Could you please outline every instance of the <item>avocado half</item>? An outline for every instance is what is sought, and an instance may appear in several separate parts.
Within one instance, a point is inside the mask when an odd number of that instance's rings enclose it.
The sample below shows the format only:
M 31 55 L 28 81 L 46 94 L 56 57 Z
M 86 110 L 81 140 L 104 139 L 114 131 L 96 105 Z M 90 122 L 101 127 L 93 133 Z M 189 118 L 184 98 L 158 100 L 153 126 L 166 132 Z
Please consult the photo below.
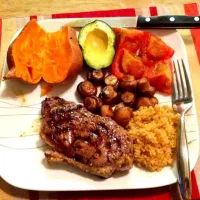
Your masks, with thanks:
M 115 41 L 115 34 L 110 26 L 104 22 L 100 20 L 96 20 L 90 23 L 89 23 L 80 30 L 78 38 L 80 46 L 82 47 L 83 56 L 86 63 L 92 68 L 96 69 L 100 69 L 105 68 L 111 65 L 112 62 L 115 54 L 115 47 L 114 49 Z

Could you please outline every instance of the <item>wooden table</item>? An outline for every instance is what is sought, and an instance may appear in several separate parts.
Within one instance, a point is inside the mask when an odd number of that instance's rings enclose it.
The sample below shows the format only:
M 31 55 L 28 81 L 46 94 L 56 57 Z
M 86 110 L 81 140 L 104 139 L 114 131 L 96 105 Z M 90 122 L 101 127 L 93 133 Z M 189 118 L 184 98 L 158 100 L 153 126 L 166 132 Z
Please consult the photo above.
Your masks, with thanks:
M 160 5 L 162 6 L 172 4 L 174 3 L 174 0 L 104 0 L 58 0 L 22 0 L 18 1 L 14 0 L 0 0 L 0 18 L 16 17 L 20 16 L 41 15 L 46 15 L 54 13 L 78 12 L 96 10 L 101 10 L 116 9 L 132 7 L 146 7 L 154 5 L 158 6 Z M 194 47 L 190 40 L 187 39 L 187 32 L 183 37 L 185 36 L 184 40 L 186 44 L 190 65 L 192 66 L 191 70 L 192 80 L 196 102 L 198 115 L 198 121 L 200 121 L 200 106 L 197 102 L 200 102 L 200 80 L 199 76 L 200 72 L 200 67 L 197 59 L 191 59 L 192 55 L 194 51 Z M 0 199 L 4 200 L 11 199 L 10 195 L 15 196 L 16 189 L 5 182 L 0 178 Z M 190 3 L 196 1 L 190 0 L 176 0 L 176 4 Z M 21 196 L 25 197 L 28 195 L 25 190 L 21 190 Z M 197 174 L 197 179 L 200 189 L 200 174 Z M 200 171 L 200 160 L 195 167 Z
M 0 17 L 9 17 L 37 15 L 41 15 L 57 13 L 72 12 L 76 12 L 96 10 L 116 9 L 130 7 L 145 7 L 153 5 L 163 5 L 172 4 L 176 3 L 176 4 L 195 2 L 194 0 L 175 0 L 177 1 L 171 0 L 94 0 L 41 0 L 22 0 L 18 1 L 14 0 L 0 0 Z

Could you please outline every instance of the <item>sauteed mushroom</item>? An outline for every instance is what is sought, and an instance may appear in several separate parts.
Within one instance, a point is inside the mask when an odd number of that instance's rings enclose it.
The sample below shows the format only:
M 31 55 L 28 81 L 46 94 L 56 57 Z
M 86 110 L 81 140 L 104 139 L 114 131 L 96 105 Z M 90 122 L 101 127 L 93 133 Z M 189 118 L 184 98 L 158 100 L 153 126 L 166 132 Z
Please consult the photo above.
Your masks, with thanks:
M 137 90 L 140 95 L 144 96 L 153 97 L 153 95 L 154 95 L 156 91 L 154 87 L 150 85 L 149 80 L 146 78 L 142 78 L 138 80 L 137 83 Z
M 121 94 L 121 98 L 125 105 L 132 106 L 134 102 L 135 98 L 135 96 L 132 92 L 128 91 L 125 92 Z
M 113 112 L 111 106 L 107 105 L 102 105 L 101 108 L 100 113 L 101 111 L 101 116 L 106 117 L 111 117 L 112 119 L 113 115 Z
M 104 81 L 107 86 L 113 86 L 114 89 L 117 90 L 119 85 L 119 82 L 116 76 L 112 75 L 109 75 L 105 77 Z
M 123 107 L 122 107 L 116 110 L 114 113 L 113 119 L 120 125 L 124 127 L 127 125 L 132 117 L 132 109 L 129 107 L 125 107 L 127 106 Z
M 77 87 L 78 93 L 83 97 L 87 97 L 92 96 L 97 94 L 97 90 L 96 86 L 92 83 L 88 81 L 84 81 L 80 83 L 79 84 Z
M 96 84 L 102 84 L 104 80 L 104 75 L 102 71 L 103 70 L 92 70 L 94 71 L 89 71 L 87 75 L 87 79 L 92 82 Z
M 123 90 L 127 91 L 131 91 L 135 89 L 137 85 L 137 81 L 135 80 L 134 76 L 130 75 L 125 75 L 120 82 L 119 87 Z
M 86 97 L 83 101 L 84 106 L 88 109 L 86 110 L 92 111 L 90 112 L 95 112 L 99 110 L 102 105 L 102 100 L 99 98 L 95 96 L 90 96 L 92 97 Z

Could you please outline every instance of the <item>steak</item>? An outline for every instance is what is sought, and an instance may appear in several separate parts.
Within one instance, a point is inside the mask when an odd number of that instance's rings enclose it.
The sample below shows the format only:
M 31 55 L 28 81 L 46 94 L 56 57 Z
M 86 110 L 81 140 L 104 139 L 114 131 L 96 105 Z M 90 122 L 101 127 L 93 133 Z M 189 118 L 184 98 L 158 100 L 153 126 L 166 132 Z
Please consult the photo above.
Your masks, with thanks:
M 116 171 L 120 171 L 129 170 L 133 164 L 133 158 L 132 137 L 120 126 L 110 118 L 97 115 L 91 113 L 82 105 L 75 104 L 74 102 L 70 102 L 58 97 L 53 97 L 47 98 L 42 102 L 42 107 L 41 111 L 43 119 L 42 129 L 40 135 L 52 149 L 45 152 L 45 155 L 48 161 L 61 162 L 68 163 L 85 171 L 101 177 L 108 178 Z

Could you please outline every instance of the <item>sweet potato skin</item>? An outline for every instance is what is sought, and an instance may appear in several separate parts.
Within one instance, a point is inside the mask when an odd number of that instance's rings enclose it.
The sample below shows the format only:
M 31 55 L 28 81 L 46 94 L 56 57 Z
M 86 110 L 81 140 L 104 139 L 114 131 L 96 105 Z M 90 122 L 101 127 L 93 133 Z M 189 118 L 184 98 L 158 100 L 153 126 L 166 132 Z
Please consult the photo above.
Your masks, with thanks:
M 8 71 L 4 77 L 4 79 L 19 79 L 26 82 L 27 83 L 35 84 L 39 82 L 42 79 L 49 83 L 59 83 L 65 80 L 69 80 L 73 78 L 81 71 L 83 63 L 83 58 L 81 50 L 79 46 L 77 36 L 76 38 L 76 33 L 74 29 L 68 26 L 63 27 L 61 30 L 57 31 L 59 33 L 66 31 L 68 34 L 65 38 L 67 39 L 68 47 L 66 45 L 66 48 L 68 48 L 70 52 L 69 59 L 69 63 L 63 63 L 63 66 L 60 69 L 54 70 L 57 71 L 64 69 L 63 74 L 62 71 L 61 70 L 60 75 L 62 75 L 62 77 L 52 77 L 50 75 L 48 79 L 48 74 L 49 70 L 47 68 L 44 72 L 43 69 L 43 64 L 41 71 L 41 76 L 38 69 L 31 68 L 31 70 L 35 70 L 34 73 L 34 79 L 30 80 L 26 79 L 26 76 L 25 78 L 17 76 L 16 69 L 16 64 L 13 57 L 13 46 L 16 41 L 19 36 L 20 37 L 27 28 L 30 24 L 31 23 L 37 23 L 37 20 L 34 19 L 27 23 L 27 24 L 20 33 L 18 37 L 13 41 L 9 47 L 7 53 L 7 63 L 9 71 Z M 51 37 L 51 33 L 46 33 L 45 40 L 50 35 Z M 68 59 L 66 56 L 65 60 Z M 52 73 L 54 76 L 54 71 Z M 42 28 L 40 29 L 44 31 Z M 37 26 L 39 27 L 38 23 Z M 62 30 L 65 29 L 67 30 Z M 58 54 L 61 55 L 63 54 Z M 58 67 L 60 66 L 59 64 Z
M 10 46 L 9 46 L 7 54 L 7 62 L 8 68 L 9 70 L 15 67 L 15 66 L 12 54 L 12 48 L 14 40 Z
M 7 79 L 19 79 L 16 77 L 16 73 L 14 61 L 12 55 L 12 44 L 11 44 L 8 49 L 7 56 L 7 65 L 9 70 L 4 77 L 5 81 Z
M 83 65 L 83 59 L 82 52 L 79 46 L 78 40 L 77 39 L 75 30 L 70 27 L 69 28 L 69 36 L 70 42 L 72 49 L 72 54 L 73 54 L 72 58 L 73 58 L 72 62 L 72 66 L 75 66 L 70 68 L 68 73 L 71 77 L 72 78 L 73 78 L 79 73 L 80 73 L 81 70 Z M 68 79 L 70 79 L 70 78 L 69 76 Z

